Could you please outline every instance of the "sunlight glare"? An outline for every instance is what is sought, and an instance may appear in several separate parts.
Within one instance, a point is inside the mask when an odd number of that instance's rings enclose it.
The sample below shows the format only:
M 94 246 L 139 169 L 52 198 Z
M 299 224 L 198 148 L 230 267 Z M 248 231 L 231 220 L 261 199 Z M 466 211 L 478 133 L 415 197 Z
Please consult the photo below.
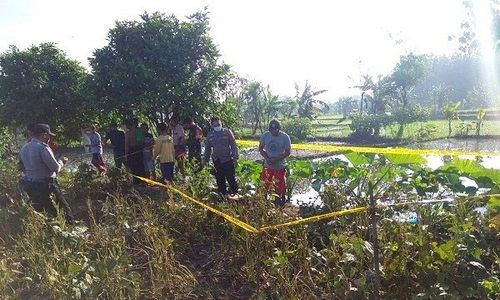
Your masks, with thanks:
M 493 97 L 494 101 L 497 101 L 500 94 L 500 90 L 498 82 L 499 78 L 496 63 L 497 65 L 498 60 L 496 56 L 496 52 L 492 30 L 493 18 L 491 11 L 490 1 L 486 0 L 476 0 L 473 5 L 476 28 L 477 32 L 476 32 L 479 42 L 482 64 L 482 71 L 485 83 L 489 93 Z

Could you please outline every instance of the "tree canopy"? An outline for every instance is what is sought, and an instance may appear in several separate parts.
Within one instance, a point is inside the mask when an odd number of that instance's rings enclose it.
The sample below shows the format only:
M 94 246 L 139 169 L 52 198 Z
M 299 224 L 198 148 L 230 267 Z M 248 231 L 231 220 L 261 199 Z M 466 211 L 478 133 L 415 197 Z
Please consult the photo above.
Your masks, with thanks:
M 167 15 L 157 12 L 152 14 L 144 13 L 139 21 L 118 21 L 108 35 L 108 45 L 96 50 L 90 61 L 94 78 L 94 88 L 104 111 L 109 112 L 114 110 L 124 116 L 135 114 L 143 114 L 152 121 L 163 121 L 170 112 L 198 117 L 213 110 L 223 94 L 229 72 L 229 66 L 219 61 L 219 53 L 209 34 L 209 27 L 207 11 L 195 13 L 184 22 L 171 15 Z
M 52 43 L 43 43 L 36 46 L 32 46 L 25 50 L 20 50 L 12 45 L 9 50 L 0 55 L 0 119 L 3 125 L 13 128 L 24 127 L 30 123 L 43 122 L 57 127 L 64 137 L 68 138 L 77 137 L 80 133 L 79 129 L 92 110 L 86 107 L 88 102 L 84 100 L 86 83 L 88 79 L 88 75 L 85 69 L 77 62 L 68 58 L 65 53 Z

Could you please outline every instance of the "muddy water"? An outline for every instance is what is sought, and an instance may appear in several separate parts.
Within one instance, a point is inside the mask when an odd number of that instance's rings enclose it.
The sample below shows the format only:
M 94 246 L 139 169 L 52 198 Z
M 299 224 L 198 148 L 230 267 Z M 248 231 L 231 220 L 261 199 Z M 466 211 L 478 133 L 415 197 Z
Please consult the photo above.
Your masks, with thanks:
M 59 156 L 64 156 L 68 157 L 69 161 L 65 168 L 71 171 L 76 171 L 80 165 L 84 163 L 91 164 L 92 155 L 88 153 L 85 153 L 83 147 L 79 148 L 69 148 L 61 150 L 61 152 L 56 154 Z M 112 149 L 106 146 L 103 151 L 103 158 L 107 166 L 114 166 L 113 159 Z
M 412 144 L 407 146 L 411 148 L 426 149 L 458 150 L 465 151 L 481 151 L 500 152 L 500 139 L 465 139 L 451 138 L 449 139 L 443 139 L 432 141 Z M 320 194 L 310 186 L 292 196 L 292 202 L 299 204 L 313 204 L 321 203 Z M 484 167 L 489 168 L 500 169 L 500 156 L 493 157 L 488 157 L 478 158 L 479 161 Z M 437 169 L 444 164 L 443 157 L 438 155 L 423 156 L 427 159 L 427 166 L 433 169 Z M 332 155 L 314 159 L 314 161 L 324 161 L 330 159 L 340 159 L 348 162 L 347 158 L 343 155 Z M 469 159 L 477 159 L 473 156 L 460 156 L 460 158 Z
M 465 139 L 452 138 L 448 139 L 443 139 L 432 141 L 412 144 L 408 147 L 423 149 L 438 149 L 449 150 L 472 151 L 479 151 L 500 152 L 500 139 L 469 138 Z M 500 169 L 500 155 L 495 157 L 486 157 L 480 159 L 483 166 L 487 168 L 491 168 Z M 427 156 L 428 166 L 434 169 L 437 168 L 443 164 L 443 160 L 441 156 Z M 460 158 L 474 159 L 474 156 L 464 156 Z

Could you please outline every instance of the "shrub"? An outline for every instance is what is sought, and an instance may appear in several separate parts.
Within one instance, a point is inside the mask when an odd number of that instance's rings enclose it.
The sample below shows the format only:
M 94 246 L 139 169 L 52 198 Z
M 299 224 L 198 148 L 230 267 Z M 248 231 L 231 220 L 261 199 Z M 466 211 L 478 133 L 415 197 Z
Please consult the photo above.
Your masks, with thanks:
M 357 136 L 378 136 L 380 133 L 380 129 L 384 127 L 393 123 L 393 117 L 389 114 L 384 114 L 376 115 L 364 113 L 357 113 L 351 115 L 352 123 L 351 121 L 350 127 L 353 132 L 352 135 Z
M 403 133 L 404 126 L 414 122 L 427 120 L 430 116 L 430 112 L 428 109 L 417 106 L 410 106 L 408 107 L 399 109 L 392 112 L 387 112 L 384 114 L 375 114 L 359 113 L 351 115 L 352 122 L 350 126 L 353 131 L 353 136 L 379 136 L 381 129 L 386 126 L 396 123 L 400 125 L 398 136 L 401 137 Z
M 311 134 L 312 130 L 311 129 L 311 123 L 309 119 L 296 117 L 292 118 L 286 120 L 282 122 L 282 130 L 288 134 L 293 142 L 305 141 Z

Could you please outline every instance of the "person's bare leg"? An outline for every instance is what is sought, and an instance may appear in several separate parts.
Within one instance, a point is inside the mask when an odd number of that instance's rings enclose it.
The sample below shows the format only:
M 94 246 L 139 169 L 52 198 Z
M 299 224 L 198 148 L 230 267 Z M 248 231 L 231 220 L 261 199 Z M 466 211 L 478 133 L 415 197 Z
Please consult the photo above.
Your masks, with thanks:
M 178 168 L 180 173 L 184 178 L 185 176 L 184 159 L 183 157 L 177 159 L 178 164 Z

